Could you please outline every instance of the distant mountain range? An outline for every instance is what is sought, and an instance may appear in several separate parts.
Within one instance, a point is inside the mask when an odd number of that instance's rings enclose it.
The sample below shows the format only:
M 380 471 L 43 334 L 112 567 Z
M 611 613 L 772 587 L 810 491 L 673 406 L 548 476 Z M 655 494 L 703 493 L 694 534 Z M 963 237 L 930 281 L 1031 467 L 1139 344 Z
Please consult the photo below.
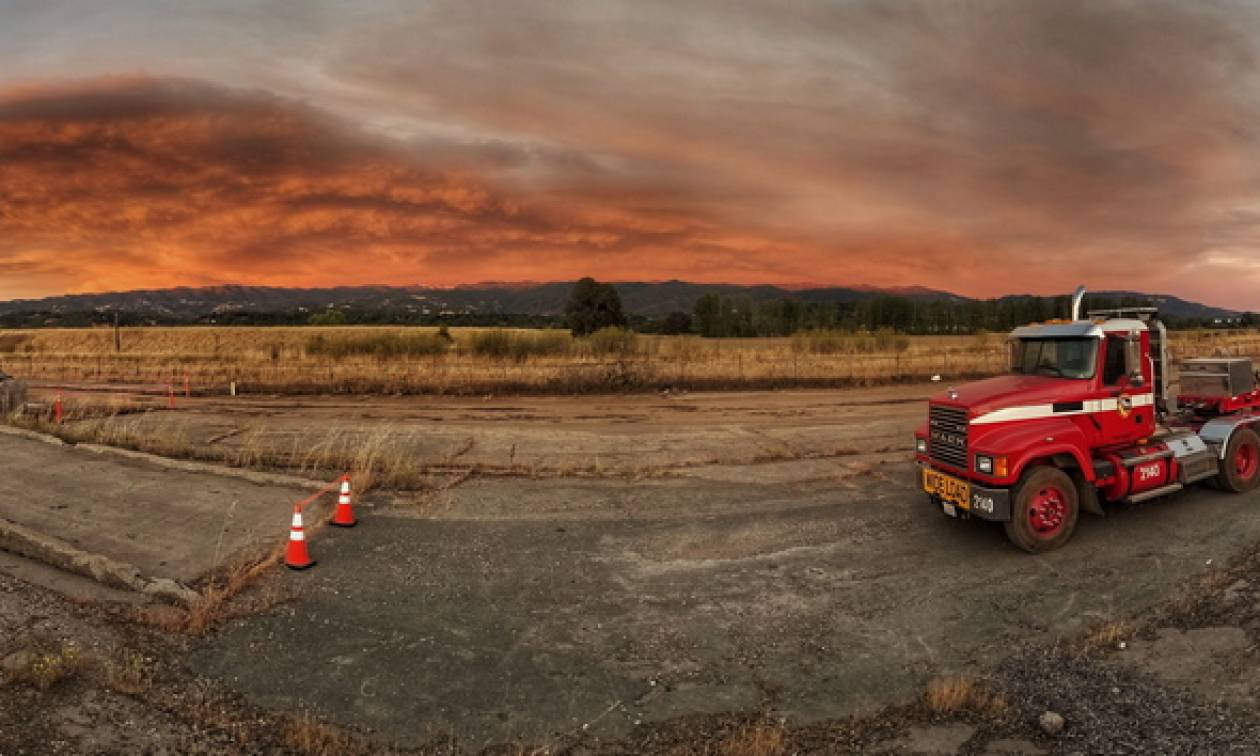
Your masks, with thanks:
M 0 302 L 0 315 L 26 313 L 66 314 L 119 312 L 181 320 L 203 320 L 220 314 L 239 313 L 319 312 L 331 308 L 351 307 L 356 309 L 404 312 L 422 316 L 503 314 L 545 316 L 562 313 L 572 283 L 495 283 L 443 288 L 412 286 L 369 286 L 322 288 L 285 288 L 236 285 L 85 294 Z M 698 297 L 709 293 L 760 300 L 787 298 L 809 303 L 853 302 L 883 296 L 898 296 L 921 302 L 937 301 L 966 302 L 968 298 L 947 292 L 915 286 L 884 289 L 865 286 L 814 288 L 792 288 L 763 285 L 751 286 L 664 281 L 615 283 L 627 313 L 657 318 L 673 311 L 691 312 Z M 1184 300 L 1170 295 L 1105 290 L 1086 296 L 1087 308 L 1091 298 L 1133 298 L 1152 301 L 1168 316 L 1179 318 L 1225 318 L 1238 314 L 1234 311 Z M 1010 295 L 1003 300 L 1024 298 L 1031 295 Z

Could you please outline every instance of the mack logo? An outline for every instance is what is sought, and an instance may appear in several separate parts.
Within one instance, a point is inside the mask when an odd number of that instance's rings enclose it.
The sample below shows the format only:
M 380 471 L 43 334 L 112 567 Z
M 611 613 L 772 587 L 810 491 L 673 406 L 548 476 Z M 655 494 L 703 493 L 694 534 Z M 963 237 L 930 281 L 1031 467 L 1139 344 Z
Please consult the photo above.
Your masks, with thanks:
M 938 430 L 932 430 L 930 436 L 932 443 L 944 446 L 951 446 L 958 449 L 966 449 L 967 442 L 965 436 Z
M 941 418 L 934 418 L 929 421 L 930 427 L 946 432 L 965 434 L 967 431 L 967 424 L 954 422 Z

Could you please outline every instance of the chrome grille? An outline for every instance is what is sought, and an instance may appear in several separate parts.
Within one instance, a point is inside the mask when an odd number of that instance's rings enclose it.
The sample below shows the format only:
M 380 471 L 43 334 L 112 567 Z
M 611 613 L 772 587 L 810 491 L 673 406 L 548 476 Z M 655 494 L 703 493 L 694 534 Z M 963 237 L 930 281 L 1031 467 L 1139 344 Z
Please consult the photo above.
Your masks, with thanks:
M 965 409 L 933 404 L 929 408 L 929 455 L 931 459 L 964 470 L 968 468 L 967 434 L 968 428 L 967 413 Z

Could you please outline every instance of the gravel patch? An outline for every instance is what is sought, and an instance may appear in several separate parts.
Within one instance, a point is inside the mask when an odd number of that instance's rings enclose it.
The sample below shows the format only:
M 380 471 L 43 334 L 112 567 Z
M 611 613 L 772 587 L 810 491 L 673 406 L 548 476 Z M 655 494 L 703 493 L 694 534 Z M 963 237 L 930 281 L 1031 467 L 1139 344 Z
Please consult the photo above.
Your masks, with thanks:
M 1024 650 L 1001 664 L 995 677 L 1014 707 L 1016 718 L 1034 729 L 1045 711 L 1055 711 L 1065 718 L 1067 724 L 1053 741 L 1054 752 L 1106 753 L 1110 754 L 1255 753 L 1260 750 L 1260 721 L 1252 714 L 1221 704 L 1207 704 L 1188 691 L 1167 687 L 1150 675 L 1134 671 L 1104 657 L 1074 657 L 1060 650 Z

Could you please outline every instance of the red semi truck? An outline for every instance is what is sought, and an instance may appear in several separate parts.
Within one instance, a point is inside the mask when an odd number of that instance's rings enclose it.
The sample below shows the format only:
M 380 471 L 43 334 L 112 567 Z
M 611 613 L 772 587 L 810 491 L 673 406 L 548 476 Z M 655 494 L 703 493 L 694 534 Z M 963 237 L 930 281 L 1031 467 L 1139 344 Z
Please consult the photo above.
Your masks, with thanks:
M 928 420 L 915 431 L 918 484 L 935 506 L 950 516 L 1003 522 L 1010 541 L 1029 552 L 1045 552 L 1069 541 L 1081 511 L 1103 515 L 1106 503 L 1143 501 L 1177 491 L 1199 481 L 1211 481 L 1226 491 L 1245 492 L 1260 486 L 1260 391 L 1249 359 L 1192 359 L 1178 365 L 1180 392 L 1172 394 L 1166 331 L 1155 308 L 1146 307 L 1079 313 L 1085 290 L 1082 286 L 1073 295 L 1071 319 L 1021 327 L 1010 333 L 1010 373 L 948 389 L 929 400 Z

